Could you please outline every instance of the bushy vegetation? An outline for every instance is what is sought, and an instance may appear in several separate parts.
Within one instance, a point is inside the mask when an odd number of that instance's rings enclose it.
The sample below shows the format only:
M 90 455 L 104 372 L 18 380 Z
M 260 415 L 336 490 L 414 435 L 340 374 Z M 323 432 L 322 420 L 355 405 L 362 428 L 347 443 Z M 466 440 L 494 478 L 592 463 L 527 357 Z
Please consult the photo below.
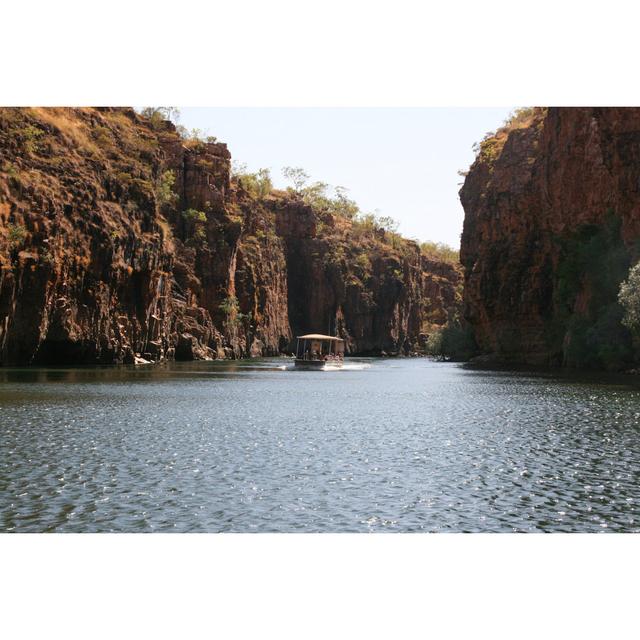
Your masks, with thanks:
M 367 284 L 372 277 L 376 276 L 389 282 L 389 291 L 401 291 L 404 285 L 405 275 L 403 264 L 404 259 L 415 260 L 419 250 L 419 243 L 402 237 L 398 231 L 399 224 L 393 217 L 362 211 L 354 200 L 349 197 L 348 190 L 342 186 L 332 187 L 324 182 L 312 181 L 308 173 L 299 167 L 284 167 L 283 174 L 290 182 L 285 198 L 306 205 L 313 214 L 316 236 L 320 242 L 317 246 L 318 256 L 328 277 L 358 288 L 358 296 L 363 307 L 374 305 L 372 300 L 365 300 Z M 270 197 L 283 198 L 282 192 L 274 192 L 270 173 L 266 168 L 250 173 L 245 165 L 235 162 L 232 167 L 232 179 L 251 197 L 261 202 Z M 252 214 L 247 222 L 246 237 L 258 239 L 265 237 L 274 223 L 269 213 L 273 208 L 266 203 L 266 207 L 252 206 Z M 436 243 L 425 243 L 424 248 L 433 259 L 454 262 L 457 256 L 452 249 Z
M 209 144 L 217 142 L 217 137 L 209 135 L 207 131 L 196 128 L 189 129 L 179 124 L 176 128 L 178 134 L 188 148 L 196 148 L 204 147 L 205 144 Z
M 51 267 L 55 264 L 55 259 L 53 254 L 50 248 L 46 248 L 40 252 L 39 258 L 41 263 L 46 266 Z
M 301 167 L 295 167 L 287 166 L 282 169 L 283 176 L 292 183 L 292 189 L 297 192 L 301 192 L 305 186 L 310 177 Z
M 352 228 L 355 234 L 359 236 L 385 231 L 388 235 L 388 239 L 391 244 L 403 239 L 397 233 L 399 224 L 394 218 L 361 211 L 356 202 L 348 197 L 348 190 L 344 187 L 338 186 L 333 189 L 333 195 L 329 194 L 330 185 L 318 181 L 308 184 L 309 176 L 304 170 L 298 167 L 285 167 L 282 174 L 294 184 L 289 189 L 290 193 L 300 198 L 320 215 L 326 215 L 335 216 L 352 222 Z
M 176 178 L 175 174 L 171 169 L 161 174 L 156 190 L 158 200 L 161 205 L 166 204 L 174 204 L 178 199 L 178 195 L 173 190 Z
M 195 128 L 189 129 L 179 124 L 180 112 L 177 107 L 145 107 L 139 112 L 142 116 L 148 119 L 152 128 L 157 131 L 161 131 L 166 128 L 165 121 L 170 121 L 176 126 L 176 131 L 186 146 L 196 148 L 207 143 L 215 143 L 217 138 L 208 134 L 206 130 Z
M 543 109 L 538 107 L 522 107 L 513 110 L 509 116 L 504 121 L 502 126 L 495 131 L 491 131 L 487 132 L 481 141 L 474 144 L 472 148 L 478 159 L 489 164 L 493 163 L 499 155 L 510 132 L 516 129 L 526 128 L 531 125 L 537 115 L 543 112 Z
M 366 212 L 361 210 L 356 202 L 349 197 L 347 188 L 340 186 L 332 187 L 326 183 L 318 181 L 311 182 L 309 174 L 300 167 L 284 167 L 282 171 L 285 178 L 291 183 L 287 190 L 290 196 L 303 202 L 310 207 L 316 215 L 318 232 L 326 233 L 327 224 L 335 228 L 335 220 L 343 220 L 349 223 L 340 227 L 341 233 L 345 233 L 360 244 L 367 241 L 385 244 L 397 250 L 402 251 L 414 245 L 398 233 L 399 223 L 392 216 L 383 216 L 377 212 Z M 232 177 L 249 195 L 257 199 L 265 199 L 273 190 L 271 175 L 268 169 L 261 169 L 253 173 L 248 171 L 246 164 L 234 162 L 232 169 Z M 458 263 L 458 252 L 443 243 L 426 242 L 421 245 L 422 252 L 432 259 L 453 263 Z M 362 271 L 365 257 L 358 257 Z
M 488 132 L 483 139 L 479 143 L 475 143 L 472 148 L 477 158 L 484 162 L 492 163 L 498 156 L 503 145 L 503 141 L 498 139 L 494 132 Z
M 618 300 L 624 311 L 622 323 L 633 332 L 636 336 L 640 336 L 640 262 L 630 269 L 627 279 L 621 284 L 618 297 Z
M 462 324 L 459 320 L 454 320 L 444 327 L 432 330 L 427 339 L 426 350 L 428 354 L 438 359 L 443 360 L 465 361 L 469 359 L 477 352 L 477 348 L 471 328 L 467 325 Z
M 200 211 L 192 208 L 190 208 L 182 212 L 182 217 L 188 228 L 188 238 L 186 242 L 187 245 L 198 249 L 207 249 L 209 246 L 206 226 L 207 220 L 207 215 L 204 211 Z M 222 240 L 221 234 L 218 239 Z
M 288 193 L 313 209 L 318 217 L 320 229 L 328 217 L 337 217 L 351 222 L 353 234 L 359 237 L 385 232 L 388 242 L 392 244 L 405 241 L 397 234 L 399 224 L 394 218 L 361 211 L 356 202 L 348 197 L 348 190 L 341 186 L 334 187 L 332 195 L 330 185 L 319 181 L 309 182 L 310 176 L 301 167 L 285 167 L 282 174 L 293 184 L 288 189 Z M 273 186 L 270 171 L 264 168 L 253 173 L 248 171 L 246 164 L 233 162 L 232 177 L 238 184 L 254 198 L 263 199 L 273 191 Z
M 226 298 L 220 303 L 219 307 L 220 311 L 226 315 L 229 315 L 238 311 L 239 305 L 238 300 L 235 296 L 231 296 Z
M 207 223 L 207 216 L 205 212 L 201 211 L 191 208 L 190 208 L 182 213 L 183 218 L 187 221 L 197 223 Z
M 195 230 L 191 239 L 190 243 L 201 247 L 202 248 L 207 245 L 207 237 L 206 230 L 201 226 L 197 226 Z
M 506 131 L 510 131 L 517 128 L 522 128 L 529 125 L 536 112 L 536 107 L 521 107 L 513 110 L 504 122 L 501 129 Z
M 270 170 L 266 168 L 261 168 L 256 172 L 252 173 L 247 170 L 246 164 L 242 164 L 234 163 L 232 170 L 232 176 L 244 190 L 248 192 L 253 197 L 257 199 L 262 199 L 268 196 L 273 189 L 273 185 L 271 177 Z
M 239 324 L 239 302 L 236 296 L 229 296 L 220 303 L 218 307 L 221 312 L 225 317 L 223 324 L 227 330 L 231 330 Z
M 306 203 L 318 211 L 347 220 L 354 221 L 361 218 L 366 215 L 360 209 L 356 202 L 347 196 L 348 190 L 343 187 L 335 187 L 333 196 L 327 194 L 329 186 L 324 183 L 316 182 L 303 192 L 303 197 Z
M 177 107 L 145 107 L 140 112 L 142 116 L 149 119 L 151 126 L 156 130 L 161 130 L 164 126 L 165 121 L 169 120 L 175 123 L 179 122 L 180 112 Z
M 23 146 L 27 154 L 33 154 L 39 148 L 39 141 L 45 132 L 41 129 L 30 124 L 19 131 Z
M 610 211 L 604 225 L 584 225 L 569 238 L 561 240 L 561 259 L 557 267 L 554 294 L 555 318 L 549 333 L 552 350 L 563 353 L 563 363 L 570 367 L 618 370 L 630 365 L 634 356 L 630 331 L 623 323 L 625 310 L 619 300 L 620 284 L 628 277 L 630 258 L 620 235 L 621 219 Z M 579 294 L 586 296 L 586 311 L 575 313 L 577 298 Z
M 7 237 L 9 244 L 12 249 L 16 249 L 23 245 L 26 238 L 27 232 L 26 228 L 22 225 L 13 224 L 9 224 Z
M 459 251 L 444 243 L 438 242 L 423 242 L 420 246 L 422 253 L 431 259 L 456 264 L 459 262 Z
M 362 274 L 368 274 L 371 270 L 371 261 L 367 253 L 363 252 L 358 254 L 355 260 L 355 265 L 358 267 Z
M 228 331 L 236 328 L 242 325 L 248 330 L 252 321 L 252 313 L 242 313 L 240 310 L 240 305 L 236 296 L 229 296 L 222 301 L 218 306 L 219 309 L 225 317 L 223 324 Z
M 93 130 L 93 136 L 97 143 L 103 148 L 111 148 L 114 142 L 110 131 L 108 128 L 100 125 L 96 125 Z
M 18 179 L 19 175 L 19 172 L 15 166 L 15 165 L 10 162 L 6 161 L 3 166 L 3 170 L 5 171 L 9 178 L 14 179 Z

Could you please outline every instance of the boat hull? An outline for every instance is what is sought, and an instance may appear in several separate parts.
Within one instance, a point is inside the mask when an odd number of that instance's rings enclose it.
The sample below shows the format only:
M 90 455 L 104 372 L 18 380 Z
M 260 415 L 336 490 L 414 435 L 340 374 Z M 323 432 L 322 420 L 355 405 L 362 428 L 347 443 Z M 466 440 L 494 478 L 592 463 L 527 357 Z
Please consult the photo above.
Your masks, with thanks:
M 309 370 L 334 370 L 341 369 L 343 365 L 343 361 L 334 361 L 312 360 L 295 359 L 295 367 L 297 368 Z

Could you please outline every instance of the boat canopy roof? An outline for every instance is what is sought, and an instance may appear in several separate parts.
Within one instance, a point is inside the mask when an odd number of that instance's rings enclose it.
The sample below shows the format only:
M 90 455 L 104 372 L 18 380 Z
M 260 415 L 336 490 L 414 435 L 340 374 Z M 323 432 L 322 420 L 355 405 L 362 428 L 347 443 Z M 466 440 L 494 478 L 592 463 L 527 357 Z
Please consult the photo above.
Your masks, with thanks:
M 308 335 L 297 336 L 298 339 L 322 340 L 334 341 L 343 342 L 344 340 L 340 338 L 332 336 L 317 334 L 306 334 Z

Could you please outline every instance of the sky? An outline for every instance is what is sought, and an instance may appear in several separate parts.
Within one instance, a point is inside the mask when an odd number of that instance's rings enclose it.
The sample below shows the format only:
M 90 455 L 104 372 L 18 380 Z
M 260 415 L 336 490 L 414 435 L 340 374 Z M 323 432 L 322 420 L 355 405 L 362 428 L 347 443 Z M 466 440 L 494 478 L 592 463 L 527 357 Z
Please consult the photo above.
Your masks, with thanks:
M 311 180 L 346 187 L 350 198 L 357 202 L 361 210 L 395 218 L 403 235 L 422 241 L 442 242 L 458 248 L 464 213 L 457 195 L 463 178 L 456 172 L 467 170 L 473 160 L 472 145 L 501 125 L 513 108 L 209 108 L 180 108 L 179 123 L 188 128 L 198 128 L 228 144 L 233 160 L 246 164 L 249 171 L 270 168 L 275 187 L 284 187 L 288 185 L 281 172 L 284 166 L 301 167 L 311 176 Z

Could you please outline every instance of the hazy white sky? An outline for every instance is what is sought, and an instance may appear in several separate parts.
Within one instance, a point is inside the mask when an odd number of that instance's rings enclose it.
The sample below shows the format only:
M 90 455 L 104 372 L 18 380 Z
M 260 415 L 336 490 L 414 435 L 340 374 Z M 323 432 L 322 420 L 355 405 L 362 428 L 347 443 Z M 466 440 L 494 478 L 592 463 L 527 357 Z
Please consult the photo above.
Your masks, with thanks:
M 199 128 L 227 143 L 234 160 L 245 163 L 251 171 L 264 167 L 270 168 L 276 187 L 287 185 L 281 174 L 282 166 L 301 166 L 315 180 L 348 187 L 350 196 L 365 211 L 378 210 L 379 215 L 391 216 L 400 222 L 400 232 L 409 237 L 444 242 L 458 248 L 464 213 L 457 195 L 462 179 L 456 171 L 467 169 L 473 160 L 472 144 L 500 126 L 513 107 L 497 108 L 181 108 L 180 124 L 190 128 Z

